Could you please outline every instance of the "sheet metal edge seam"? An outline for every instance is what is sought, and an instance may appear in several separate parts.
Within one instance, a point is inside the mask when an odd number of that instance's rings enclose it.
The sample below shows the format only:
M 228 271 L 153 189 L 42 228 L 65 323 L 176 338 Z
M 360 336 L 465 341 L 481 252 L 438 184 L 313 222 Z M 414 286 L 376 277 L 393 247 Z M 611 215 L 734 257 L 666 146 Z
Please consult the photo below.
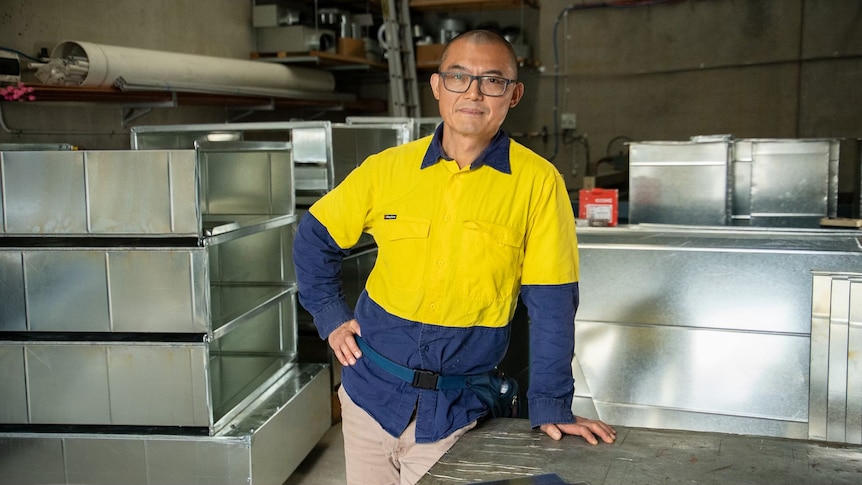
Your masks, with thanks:
M 631 403 L 625 403 L 599 400 L 588 396 L 579 396 L 576 392 L 575 396 L 583 398 L 591 398 L 594 403 L 616 408 L 649 409 L 656 409 L 664 411 L 681 412 L 695 414 L 703 414 L 712 416 L 733 417 L 763 420 L 777 422 L 800 423 L 804 424 L 808 422 L 805 418 L 792 419 L 788 418 L 782 419 L 777 419 L 773 416 L 763 415 L 751 413 L 730 413 L 688 408 L 683 408 L 658 405 Z M 773 436 L 765 436 L 762 438 L 777 438 Z M 655 428 L 646 428 L 650 430 Z
M 859 252 L 845 251 L 847 250 L 837 251 L 816 250 L 808 249 L 775 249 L 753 248 L 734 248 L 686 247 L 663 245 L 596 243 L 582 243 L 578 242 L 578 249 L 614 250 L 668 251 L 693 252 L 732 253 L 780 254 L 834 255 L 846 255 L 859 256 Z
M 776 336 L 782 336 L 804 338 L 810 338 L 810 332 L 795 332 L 746 329 L 727 327 L 698 326 L 686 325 L 676 325 L 664 323 L 617 322 L 613 321 L 583 320 L 576 317 L 575 322 L 576 332 L 578 323 L 587 324 L 620 327 L 662 328 L 665 329 L 669 328 L 690 331 L 713 331 L 733 333 L 739 333 L 763 335 Z

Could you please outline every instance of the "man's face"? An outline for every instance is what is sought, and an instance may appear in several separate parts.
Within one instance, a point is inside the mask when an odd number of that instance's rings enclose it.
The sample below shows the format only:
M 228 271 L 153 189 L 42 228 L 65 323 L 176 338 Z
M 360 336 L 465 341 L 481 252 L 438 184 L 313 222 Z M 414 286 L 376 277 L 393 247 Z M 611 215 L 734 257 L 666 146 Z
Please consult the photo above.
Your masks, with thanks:
M 508 109 L 517 105 L 523 94 L 523 83 L 510 84 L 503 95 L 498 97 L 483 95 L 479 90 L 479 81 L 474 79 L 465 93 L 451 92 L 445 88 L 443 80 L 439 74 L 435 73 L 431 77 L 431 85 L 433 93 L 438 102 L 440 114 L 446 129 L 457 135 L 472 137 L 485 141 L 490 140 L 496 133 L 506 117 Z M 506 47 L 496 43 L 478 43 L 462 39 L 453 42 L 449 47 L 446 57 L 440 67 L 440 72 L 452 72 L 476 75 L 497 76 L 508 79 L 514 79 L 517 74 L 511 63 L 510 53 Z

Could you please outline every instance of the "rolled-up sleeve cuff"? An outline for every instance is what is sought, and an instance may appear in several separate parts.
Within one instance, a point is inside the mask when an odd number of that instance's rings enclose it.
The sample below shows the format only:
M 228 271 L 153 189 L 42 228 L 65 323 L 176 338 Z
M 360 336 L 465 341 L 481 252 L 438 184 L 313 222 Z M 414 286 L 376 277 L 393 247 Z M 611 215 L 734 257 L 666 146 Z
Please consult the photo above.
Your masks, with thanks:
M 355 318 L 355 314 L 346 301 L 342 300 L 335 301 L 322 308 L 315 318 L 315 325 L 318 330 L 319 336 L 324 340 L 328 339 L 329 334 L 344 323 Z
M 570 404 L 560 400 L 547 398 L 536 398 L 529 400 L 529 413 L 532 428 L 536 428 L 542 425 L 551 423 L 556 424 L 575 423 L 575 418 L 571 409 Z

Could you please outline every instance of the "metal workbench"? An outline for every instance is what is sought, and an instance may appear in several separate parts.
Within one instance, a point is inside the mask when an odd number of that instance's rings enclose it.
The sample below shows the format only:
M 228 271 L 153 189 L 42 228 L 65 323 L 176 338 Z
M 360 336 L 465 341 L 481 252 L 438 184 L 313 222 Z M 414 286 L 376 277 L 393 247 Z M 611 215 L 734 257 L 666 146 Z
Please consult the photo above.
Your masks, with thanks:
M 556 473 L 569 484 L 732 484 L 862 484 L 862 447 L 857 445 L 835 444 L 816 441 L 705 432 L 617 427 L 617 441 L 613 444 L 590 445 L 581 438 L 568 436 L 557 442 L 540 432 L 531 430 L 527 419 L 493 419 L 484 422 L 468 433 L 419 481 L 419 485 L 445 485 L 487 482 Z

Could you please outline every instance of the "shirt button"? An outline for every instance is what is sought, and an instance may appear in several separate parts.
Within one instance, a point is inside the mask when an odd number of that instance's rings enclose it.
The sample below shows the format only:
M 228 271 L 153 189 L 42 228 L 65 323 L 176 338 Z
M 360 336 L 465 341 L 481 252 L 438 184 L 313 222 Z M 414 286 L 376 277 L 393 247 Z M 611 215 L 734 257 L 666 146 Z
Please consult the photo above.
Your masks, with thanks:
M 444 260 L 441 259 L 437 261 L 437 265 L 439 266 L 443 266 L 444 264 Z
M 436 309 L 437 304 L 433 302 L 429 304 L 429 306 L 432 310 Z
M 443 216 L 444 221 L 449 221 L 451 220 L 451 216 L 449 215 L 444 215 L 444 218 Z

